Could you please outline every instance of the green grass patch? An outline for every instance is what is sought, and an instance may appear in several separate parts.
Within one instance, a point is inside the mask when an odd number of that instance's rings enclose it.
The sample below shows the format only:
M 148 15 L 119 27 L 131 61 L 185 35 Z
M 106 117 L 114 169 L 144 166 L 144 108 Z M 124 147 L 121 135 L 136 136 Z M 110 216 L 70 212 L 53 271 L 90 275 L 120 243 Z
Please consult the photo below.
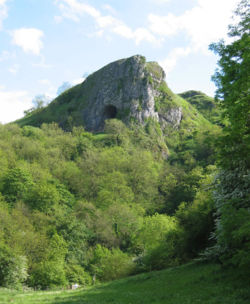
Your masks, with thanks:
M 5 290 L 0 290 L 0 303 L 31 304 L 85 304 L 150 304 L 154 303 L 163 304 L 194 304 L 198 303 L 207 304 L 247 304 L 250 300 L 250 289 L 248 283 L 240 278 L 235 271 L 227 270 L 222 271 L 219 265 L 213 264 L 196 264 L 192 263 L 186 265 L 156 272 L 147 273 L 112 282 L 74 291 L 66 291 L 28 292 L 24 293 Z
M 153 75 L 158 79 L 161 79 L 163 76 L 163 71 L 162 69 L 157 62 L 147 62 L 146 64 L 146 68 L 149 73 Z

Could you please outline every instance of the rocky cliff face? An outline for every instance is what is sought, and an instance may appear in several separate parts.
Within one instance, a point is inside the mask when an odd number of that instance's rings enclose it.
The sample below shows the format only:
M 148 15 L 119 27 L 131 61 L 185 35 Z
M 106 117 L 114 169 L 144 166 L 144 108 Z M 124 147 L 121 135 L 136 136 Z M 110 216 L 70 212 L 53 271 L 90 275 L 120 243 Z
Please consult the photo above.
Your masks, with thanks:
M 159 115 L 155 108 L 155 97 L 159 95 L 158 87 L 162 82 L 165 76 L 162 68 L 156 63 L 146 63 L 145 58 L 138 55 L 132 57 L 114 62 L 110 64 L 88 77 L 82 87 L 87 86 L 90 81 L 95 83 L 93 90 L 89 91 L 88 103 L 82 113 L 83 120 L 84 120 L 86 129 L 97 131 L 103 129 L 105 119 L 112 118 L 119 118 L 127 122 L 134 120 L 140 123 L 144 123 L 149 117 L 159 121 Z
M 163 128 L 169 126 L 167 125 L 171 125 L 174 128 L 178 128 L 178 127 L 180 124 L 182 117 L 182 108 L 180 107 L 174 107 L 170 109 L 165 113 L 159 115 L 160 119 L 160 123 Z
M 167 86 L 164 80 L 165 74 L 162 68 L 155 62 L 147 62 L 144 56 L 137 55 L 125 59 L 119 60 L 109 64 L 96 72 L 88 76 L 84 82 L 64 92 L 52 102 L 49 106 L 42 110 L 32 114 L 19 121 L 20 125 L 30 124 L 38 126 L 42 123 L 56 122 L 65 129 L 70 129 L 75 125 L 83 125 L 86 130 L 95 132 L 102 131 L 104 127 L 106 119 L 116 118 L 120 119 L 126 123 L 134 122 L 145 124 L 150 118 L 160 123 L 162 129 L 171 128 L 178 128 L 183 117 L 182 108 L 176 101 L 176 97 Z

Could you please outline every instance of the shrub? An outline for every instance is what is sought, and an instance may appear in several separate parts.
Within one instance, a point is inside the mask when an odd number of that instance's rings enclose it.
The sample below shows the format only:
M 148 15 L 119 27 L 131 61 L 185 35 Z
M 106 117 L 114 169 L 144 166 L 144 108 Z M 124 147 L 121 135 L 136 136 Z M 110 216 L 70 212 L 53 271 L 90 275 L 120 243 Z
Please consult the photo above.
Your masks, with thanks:
M 68 282 L 71 283 L 77 283 L 83 286 L 90 285 L 91 283 L 91 277 L 80 265 L 76 264 L 68 264 L 66 267 L 66 277 Z
M 96 275 L 99 280 L 104 281 L 108 281 L 118 279 L 127 276 L 132 273 L 134 269 L 134 265 L 131 258 L 127 254 L 123 252 L 119 249 L 114 249 L 110 250 L 98 244 L 94 252 L 94 257 L 92 263 L 92 272 Z
M 65 272 L 63 267 L 63 263 L 61 263 L 57 261 L 51 260 L 53 261 L 44 261 L 38 264 L 36 264 L 32 270 L 32 273 L 29 280 L 29 284 L 37 288 L 43 289 L 52 288 L 58 286 L 62 286 L 66 285 L 66 279 Z
M 18 289 L 20 288 L 22 283 L 27 279 L 27 260 L 25 256 L 21 256 L 13 254 L 10 249 L 9 250 L 6 246 L 2 245 L 1 247 L 0 245 L 0 286 L 2 286 L 10 288 Z
M 164 241 L 163 241 L 155 247 L 147 251 L 145 255 L 138 262 L 139 270 L 147 271 L 164 269 L 164 268 L 177 265 L 185 261 L 185 246 L 184 232 L 181 227 L 177 226 L 170 230 L 166 233 Z

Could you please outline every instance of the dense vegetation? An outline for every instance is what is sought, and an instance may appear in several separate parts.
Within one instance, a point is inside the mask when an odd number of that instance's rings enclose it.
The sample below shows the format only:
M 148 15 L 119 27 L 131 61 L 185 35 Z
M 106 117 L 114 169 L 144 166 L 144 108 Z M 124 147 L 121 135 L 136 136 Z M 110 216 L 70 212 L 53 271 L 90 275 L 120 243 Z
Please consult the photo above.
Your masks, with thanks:
M 249 7 L 246 0 L 242 0 L 237 13 L 241 19 L 237 26 L 231 27 L 230 34 L 235 40 L 226 46 L 223 41 L 210 47 L 220 55 L 219 68 L 214 77 L 218 87 L 216 108 L 213 101 L 199 92 L 186 92 L 182 96 L 188 99 L 193 106 L 172 92 L 164 85 L 157 106 L 162 111 L 168 108 L 170 100 L 183 109 L 184 117 L 179 127 L 161 129 L 159 123 L 149 119 L 145 125 L 130 122 L 129 128 L 122 121 L 115 119 L 106 120 L 105 132 L 97 134 L 86 132 L 83 127 L 71 127 L 63 130 L 55 123 L 43 124 L 39 127 L 31 126 L 22 121 L 21 126 L 11 124 L 0 127 L 0 286 L 18 288 L 24 285 L 34 288 L 44 289 L 76 283 L 85 286 L 97 281 L 108 281 L 134 274 L 178 265 L 203 254 L 204 259 L 212 258 L 224 265 L 238 266 L 241 275 L 246 276 L 250 268 L 249 159 L 249 37 Z M 218 116 L 222 112 L 222 120 L 218 121 Z
M 237 271 L 227 270 L 222 270 L 218 264 L 196 264 L 189 264 L 160 271 L 142 274 L 112 282 L 103 284 L 74 291 L 57 290 L 51 291 L 31 291 L 21 292 L 6 290 L 2 289 L 0 293 L 0 304 L 10 303 L 19 304 L 33 304 L 37 303 L 46 304 L 66 304 L 64 303 L 77 304 L 87 303 L 90 304 L 108 304 L 112 303 L 121 304 L 150 304 L 154 303 L 161 304 L 174 304 L 178 303 L 187 304 L 193 303 L 214 304 L 222 303 L 233 304 L 245 304 L 249 303 L 250 295 L 248 284 L 239 279 L 239 275 Z
M 0 244 L 1 248 L 0 265 L 0 281 L 2 286 L 17 287 L 23 283 L 31 287 L 44 288 L 72 283 L 89 284 L 93 276 L 102 281 L 114 279 L 134 273 L 176 265 L 193 257 L 208 245 L 208 239 L 213 226 L 213 203 L 209 186 L 214 172 L 213 159 L 202 155 L 201 148 L 193 138 L 194 137 L 206 142 L 211 155 L 213 148 L 206 136 L 196 132 L 177 146 L 178 151 L 169 163 L 158 153 L 156 140 L 152 121 L 145 127 L 135 125 L 129 129 L 120 120 L 108 120 L 106 124 L 106 133 L 93 135 L 82 128 L 75 128 L 70 132 L 65 132 L 55 124 L 43 124 L 41 128 L 27 126 L 21 127 L 13 124 L 0 126 L 1 175 L 0 173 L 1 211 Z
M 220 111 L 214 99 L 213 98 L 208 96 L 202 92 L 198 91 L 191 90 L 180 94 L 179 95 L 193 105 L 205 118 L 213 123 L 221 124 L 222 122 L 221 123 Z
M 230 26 L 229 36 L 233 38 L 233 42 L 226 44 L 222 41 L 216 44 L 211 44 L 211 48 L 221 57 L 218 63 L 219 67 L 214 76 L 214 80 L 218 88 L 216 96 L 218 102 L 223 112 L 223 116 L 227 122 L 222 135 L 218 140 L 218 163 L 220 171 L 217 181 L 216 193 L 215 198 L 217 218 L 216 231 L 215 237 L 217 242 L 211 253 L 218 257 L 223 264 L 228 264 L 241 269 L 243 273 L 249 276 L 250 272 L 250 180 L 249 170 L 250 166 L 250 91 L 250 8 L 248 1 L 244 0 L 240 2 L 236 13 L 238 24 Z

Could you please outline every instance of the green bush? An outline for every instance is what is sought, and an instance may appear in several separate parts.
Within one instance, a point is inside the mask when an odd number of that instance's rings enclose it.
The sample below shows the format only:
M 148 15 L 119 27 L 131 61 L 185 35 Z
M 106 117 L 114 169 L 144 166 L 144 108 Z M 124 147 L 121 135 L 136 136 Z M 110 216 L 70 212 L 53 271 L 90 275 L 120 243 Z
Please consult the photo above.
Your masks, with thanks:
M 3 245 L 1 245 L 0 248 L 0 286 L 3 286 L 9 288 L 19 289 L 24 281 L 26 280 L 28 275 L 27 272 L 27 260 L 25 256 L 20 256 L 13 253 L 10 249 Z
M 10 169 L 7 171 L 3 178 L 3 188 L 2 193 L 4 194 L 6 201 L 12 204 L 13 204 L 19 200 L 23 200 L 26 198 L 28 193 L 31 189 L 33 185 L 32 177 L 31 177 L 30 173 L 26 170 L 25 169 L 16 167 L 17 168 Z
M 29 280 L 29 284 L 34 287 L 41 289 L 53 288 L 57 286 L 65 286 L 67 282 L 63 264 L 57 261 L 44 261 L 38 264 L 34 265 Z
M 101 281 L 108 281 L 118 279 L 127 276 L 133 272 L 134 268 L 134 264 L 130 256 L 123 252 L 119 249 L 114 249 L 110 250 L 100 245 L 97 245 L 94 252 L 94 257 L 92 263 L 92 271 L 95 276 Z
M 65 269 L 65 256 L 67 252 L 66 244 L 63 238 L 56 234 L 54 234 L 50 240 L 49 246 L 45 255 L 41 261 L 32 265 L 32 269 L 30 270 L 31 274 L 29 280 L 30 285 L 41 289 L 52 288 L 56 286 L 65 286 L 67 282 L 66 278 Z
M 152 250 L 160 245 L 164 241 L 167 234 L 167 233 L 175 228 L 177 224 L 174 218 L 171 217 L 163 214 L 158 214 L 156 213 L 155 215 L 146 217 L 142 219 L 140 227 L 137 236 L 137 246 L 142 248 L 142 251 L 145 252 Z
M 138 260 L 138 269 L 140 270 L 147 271 L 164 269 L 164 268 L 177 265 L 185 261 L 185 237 L 183 229 L 177 225 L 167 232 L 163 241 L 157 246 L 150 249 L 146 253 L 142 258 Z
M 92 281 L 91 278 L 91 277 L 80 265 L 76 264 L 69 264 L 67 265 L 66 266 L 66 277 L 68 282 L 72 284 L 74 283 L 78 283 L 79 285 L 84 286 L 90 285 Z

